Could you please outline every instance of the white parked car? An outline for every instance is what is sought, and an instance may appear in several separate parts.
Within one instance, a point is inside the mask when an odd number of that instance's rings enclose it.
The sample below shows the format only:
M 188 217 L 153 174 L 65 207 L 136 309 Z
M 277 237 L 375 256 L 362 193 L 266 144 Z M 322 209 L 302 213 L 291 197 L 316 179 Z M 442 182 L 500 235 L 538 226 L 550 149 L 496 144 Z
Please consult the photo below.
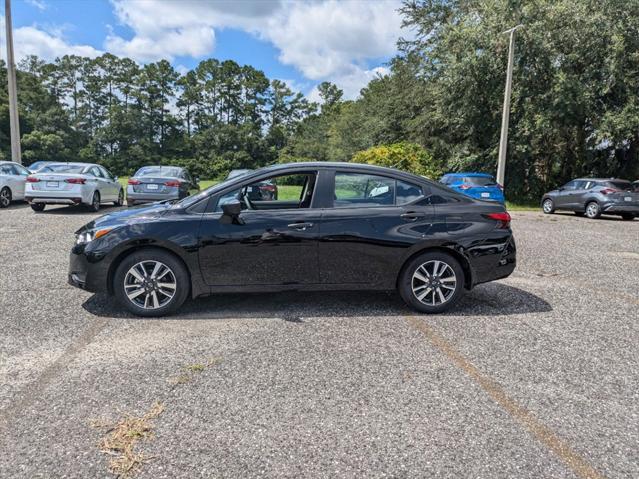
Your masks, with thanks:
M 44 167 L 37 172 L 28 176 L 26 180 L 25 198 L 30 204 L 32 209 L 37 212 L 42 212 L 47 204 L 85 205 L 92 211 L 98 211 L 101 204 L 111 202 L 118 206 L 122 206 L 124 202 L 124 191 L 117 179 L 110 172 L 100 165 L 85 163 L 53 163 Z
M 6 161 L 0 161 L 0 208 L 5 208 L 9 206 L 12 201 L 19 200 L 23 200 L 25 195 L 25 184 L 29 171 L 18 163 Z

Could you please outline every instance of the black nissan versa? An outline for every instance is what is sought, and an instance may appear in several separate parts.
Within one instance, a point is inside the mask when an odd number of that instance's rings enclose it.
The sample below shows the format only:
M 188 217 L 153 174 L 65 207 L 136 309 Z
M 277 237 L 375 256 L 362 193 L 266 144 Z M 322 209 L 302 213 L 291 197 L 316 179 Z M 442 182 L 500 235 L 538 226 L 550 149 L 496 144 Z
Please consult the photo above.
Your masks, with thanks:
M 404 300 L 418 312 L 439 313 L 453 305 L 467 288 L 510 275 L 515 267 L 515 247 L 509 215 L 501 204 L 470 198 L 428 179 L 392 169 L 357 164 L 321 162 L 270 166 L 229 180 L 177 202 L 156 203 L 146 207 L 105 215 L 78 229 L 70 260 L 69 283 L 92 292 L 110 292 L 132 313 L 143 316 L 160 316 L 176 311 L 186 299 L 215 293 L 296 290 L 335 290 L 339 289 L 398 290 Z M 282 186 L 278 199 L 255 200 L 248 196 L 252 185 L 271 180 Z

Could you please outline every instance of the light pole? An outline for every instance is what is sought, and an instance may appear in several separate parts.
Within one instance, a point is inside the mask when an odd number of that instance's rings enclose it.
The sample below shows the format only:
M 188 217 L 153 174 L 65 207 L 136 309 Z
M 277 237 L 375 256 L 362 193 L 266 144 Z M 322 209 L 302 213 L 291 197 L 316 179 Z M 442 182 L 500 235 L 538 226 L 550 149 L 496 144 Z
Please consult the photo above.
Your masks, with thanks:
M 502 118 L 497 174 L 497 182 L 504 187 L 508 132 L 511 94 L 512 84 L 512 78 L 514 54 L 514 34 L 516 30 L 523 27 L 523 25 L 518 25 L 502 33 L 510 33 L 509 52 L 506 82 Z
M 5 0 L 5 18 L 6 34 L 7 56 L 8 90 L 9 102 L 10 124 L 11 149 L 12 161 L 22 164 L 21 154 L 18 108 L 15 63 L 13 47 L 11 8 L 10 0 Z

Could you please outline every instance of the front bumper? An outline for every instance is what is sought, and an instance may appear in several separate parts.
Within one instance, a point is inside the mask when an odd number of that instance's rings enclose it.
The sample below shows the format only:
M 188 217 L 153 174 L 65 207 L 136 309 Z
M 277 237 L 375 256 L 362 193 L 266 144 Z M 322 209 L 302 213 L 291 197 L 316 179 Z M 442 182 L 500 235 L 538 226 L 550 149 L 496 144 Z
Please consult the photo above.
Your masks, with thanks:
M 103 260 L 105 255 L 100 253 L 85 253 L 85 245 L 75 245 L 72 249 L 69 260 L 68 283 L 73 286 L 92 292 L 107 292 L 108 267 L 107 262 Z

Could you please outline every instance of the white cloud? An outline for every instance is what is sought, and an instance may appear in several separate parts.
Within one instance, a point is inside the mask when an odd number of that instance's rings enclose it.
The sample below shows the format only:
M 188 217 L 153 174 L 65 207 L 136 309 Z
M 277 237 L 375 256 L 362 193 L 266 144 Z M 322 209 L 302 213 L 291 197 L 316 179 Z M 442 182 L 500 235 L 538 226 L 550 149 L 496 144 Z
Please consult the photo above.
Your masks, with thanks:
M 130 40 L 111 33 L 105 43 L 105 48 L 115 54 L 125 55 L 143 62 L 179 56 L 199 57 L 212 54 L 215 46 L 215 29 L 228 28 L 241 29 L 273 44 L 279 51 L 279 62 L 296 67 L 307 79 L 316 81 L 329 80 L 344 89 L 346 98 L 353 98 L 376 72 L 365 67 L 368 61 L 395 54 L 396 42 L 401 33 L 401 20 L 398 10 L 401 0 L 384 0 L 370 1 L 348 0 L 297 1 L 293 0 L 257 0 L 204 2 L 199 0 L 112 0 L 116 15 L 121 24 L 130 28 L 133 34 Z
M 381 66 L 370 69 L 363 69 L 355 66 L 351 71 L 343 75 L 333 78 L 333 82 L 343 90 L 345 99 L 354 99 L 358 97 L 361 89 L 369 82 L 375 78 L 387 75 L 391 72 L 387 67 Z M 313 102 L 322 103 L 317 85 L 306 95 L 308 99 Z
M 26 26 L 13 29 L 14 44 L 14 53 L 17 62 L 28 55 L 36 55 L 42 59 L 50 61 L 58 57 L 65 55 L 77 55 L 91 57 L 99 56 L 102 52 L 89 45 L 75 45 L 70 43 L 64 38 L 62 30 L 45 31 L 34 26 Z M 4 15 L 0 19 L 0 48 L 2 52 L 2 57 L 5 58 L 6 47 L 5 40 L 5 28 Z
M 41 11 L 45 11 L 48 7 L 47 3 L 42 0 L 26 0 L 26 3 L 36 8 Z

